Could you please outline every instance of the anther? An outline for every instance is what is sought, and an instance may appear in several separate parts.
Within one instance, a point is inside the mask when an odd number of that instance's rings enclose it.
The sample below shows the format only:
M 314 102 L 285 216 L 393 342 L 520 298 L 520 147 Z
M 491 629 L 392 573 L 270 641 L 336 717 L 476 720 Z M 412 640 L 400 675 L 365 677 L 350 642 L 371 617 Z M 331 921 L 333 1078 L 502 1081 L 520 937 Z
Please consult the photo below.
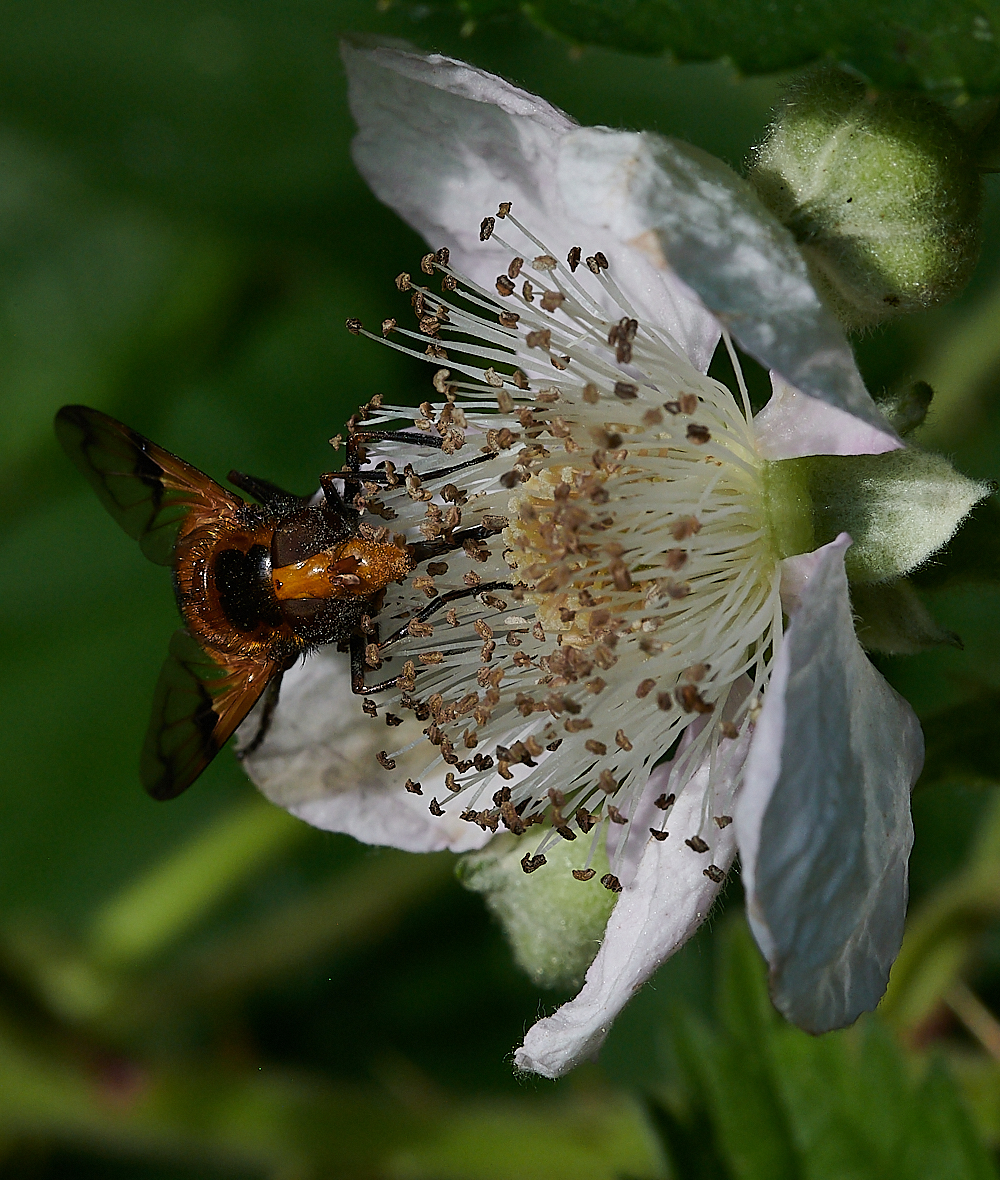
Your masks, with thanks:
M 485 243 L 492 235 L 495 228 L 495 218 L 491 216 L 487 216 L 482 220 L 480 228 L 480 241 Z
M 354 335 L 360 335 L 363 329 L 362 321 L 356 318 L 348 318 L 345 325 L 349 332 Z
M 573 246 L 570 250 L 567 256 L 567 262 L 570 268 L 571 273 L 574 273 L 580 264 L 582 255 L 582 249 L 578 246 Z

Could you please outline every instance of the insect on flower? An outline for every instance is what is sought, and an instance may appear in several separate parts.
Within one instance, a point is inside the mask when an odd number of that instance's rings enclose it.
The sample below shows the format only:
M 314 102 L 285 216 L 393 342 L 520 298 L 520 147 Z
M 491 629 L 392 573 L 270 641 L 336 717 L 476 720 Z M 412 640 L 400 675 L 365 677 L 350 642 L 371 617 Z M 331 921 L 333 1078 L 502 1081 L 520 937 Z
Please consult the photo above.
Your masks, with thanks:
M 185 625 L 174 634 L 156 689 L 140 766 L 141 782 L 152 797 L 165 801 L 182 793 L 203 771 L 266 691 L 258 732 L 240 754 L 252 753 L 264 740 L 286 669 L 321 644 L 333 644 L 350 652 L 352 692 L 363 694 L 395 687 L 396 678 L 372 687 L 365 684 L 367 670 L 380 667 L 382 653 L 406 633 L 404 629 L 382 640 L 377 616 L 388 584 L 405 578 L 419 563 L 463 545 L 479 543 L 492 532 L 487 524 L 416 543 L 362 521 L 363 512 L 376 510 L 378 485 L 400 484 L 412 475 L 361 471 L 365 442 L 392 440 L 440 450 L 441 440 L 410 433 L 357 430 L 367 410 L 353 417 L 348 426 L 347 467 L 320 476 L 321 493 L 306 497 L 293 495 L 262 479 L 231 470 L 228 481 L 254 499 L 253 504 L 227 491 L 208 476 L 107 415 L 84 406 L 64 406 L 54 419 L 57 438 L 108 510 L 152 562 L 172 567 L 177 603 Z M 425 615 L 473 591 L 470 587 L 428 603 Z M 442 477 L 467 464 L 456 464 L 433 473 Z

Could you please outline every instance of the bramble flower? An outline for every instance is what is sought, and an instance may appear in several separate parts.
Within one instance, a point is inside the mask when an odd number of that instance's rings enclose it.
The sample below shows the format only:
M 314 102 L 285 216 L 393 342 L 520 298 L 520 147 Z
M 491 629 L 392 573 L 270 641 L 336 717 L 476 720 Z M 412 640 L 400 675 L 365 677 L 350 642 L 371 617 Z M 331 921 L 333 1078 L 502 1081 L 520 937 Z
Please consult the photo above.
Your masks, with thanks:
M 543 102 L 465 64 L 392 47 L 344 47 L 359 134 L 355 153 L 366 180 L 438 247 L 395 283 L 416 312 L 414 329 L 388 318 L 374 334 L 354 320 L 347 327 L 432 362 L 434 397 L 416 408 L 369 402 L 351 429 L 397 432 L 366 447 L 365 530 L 421 549 L 416 570 L 388 592 L 372 630 L 369 678 L 390 686 L 366 699 L 351 696 L 347 656 L 326 649 L 287 675 L 272 733 L 246 765 L 266 795 L 314 825 L 413 850 L 480 848 L 498 832 L 521 839 L 512 861 L 534 881 L 558 870 L 563 907 L 566 878 L 583 891 L 581 911 L 608 925 L 579 995 L 528 1031 L 517 1066 L 555 1077 L 596 1051 L 626 1000 L 706 917 L 739 847 L 750 922 L 771 967 L 772 997 L 789 1019 L 815 1032 L 842 1026 L 879 1001 L 901 938 L 910 843 L 909 792 L 922 764 L 922 740 L 914 714 L 868 662 L 855 636 L 845 558 L 853 543 L 855 578 L 878 582 L 899 578 L 939 547 L 985 490 L 902 443 L 866 393 L 842 333 L 815 293 L 792 239 L 733 174 L 700 152 L 656 137 L 578 127 Z M 754 419 L 727 329 L 773 371 L 774 396 Z M 738 378 L 735 391 L 705 374 L 721 334 Z M 510 855 L 503 853 L 474 887 L 499 891 Z

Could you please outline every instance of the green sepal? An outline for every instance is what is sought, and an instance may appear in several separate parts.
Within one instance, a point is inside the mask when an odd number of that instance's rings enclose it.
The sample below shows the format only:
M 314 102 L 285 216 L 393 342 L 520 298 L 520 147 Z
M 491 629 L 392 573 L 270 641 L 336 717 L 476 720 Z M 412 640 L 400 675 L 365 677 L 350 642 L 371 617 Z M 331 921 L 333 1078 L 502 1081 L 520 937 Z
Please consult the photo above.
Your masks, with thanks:
M 456 869 L 459 880 L 470 891 L 483 894 L 488 908 L 499 921 L 510 944 L 515 961 L 537 986 L 563 990 L 577 989 L 599 949 L 617 896 L 602 885 L 599 879 L 610 870 L 603 841 L 599 841 L 590 865 L 595 875 L 585 882 L 573 878 L 572 869 L 584 869 L 591 847 L 591 839 L 561 840 L 545 850 L 546 863 L 528 875 L 521 867 L 522 857 L 533 854 L 540 838 L 531 832 L 521 838 L 506 834 L 494 838 L 485 849 L 463 856 Z
M 855 628 L 858 639 L 866 649 L 891 655 L 910 655 L 941 646 L 963 647 L 959 635 L 940 626 L 927 609 L 916 590 L 907 578 L 902 578 L 888 583 L 853 584 L 851 588 L 851 601 L 855 616 Z
M 776 461 L 769 466 L 781 474 L 770 476 L 794 487 L 806 486 L 812 506 L 813 539 L 816 547 L 832 542 L 841 532 L 848 532 L 854 542 L 844 558 L 851 583 L 889 583 L 915 570 L 949 541 L 973 506 L 992 492 L 991 484 L 966 479 L 943 457 L 911 446 L 880 455 L 816 456 Z

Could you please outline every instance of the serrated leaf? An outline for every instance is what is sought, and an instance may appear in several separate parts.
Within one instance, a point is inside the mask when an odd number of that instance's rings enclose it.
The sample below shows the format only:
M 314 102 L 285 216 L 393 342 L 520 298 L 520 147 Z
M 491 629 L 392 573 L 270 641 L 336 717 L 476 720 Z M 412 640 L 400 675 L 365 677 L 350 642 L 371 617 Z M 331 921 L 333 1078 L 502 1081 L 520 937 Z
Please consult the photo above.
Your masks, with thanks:
M 796 68 L 823 57 L 838 59 L 858 69 L 878 86 L 925 89 L 945 94 L 985 94 L 1000 89 L 1000 16 L 994 4 L 962 0 L 850 0 L 836 5 L 779 0 L 638 0 L 625 6 L 618 0 L 536 0 L 528 10 L 538 23 L 576 42 L 647 54 L 670 53 L 680 60 L 694 61 L 727 58 L 748 75 Z M 497 12 L 497 0 L 472 0 L 461 7 L 475 17 Z

